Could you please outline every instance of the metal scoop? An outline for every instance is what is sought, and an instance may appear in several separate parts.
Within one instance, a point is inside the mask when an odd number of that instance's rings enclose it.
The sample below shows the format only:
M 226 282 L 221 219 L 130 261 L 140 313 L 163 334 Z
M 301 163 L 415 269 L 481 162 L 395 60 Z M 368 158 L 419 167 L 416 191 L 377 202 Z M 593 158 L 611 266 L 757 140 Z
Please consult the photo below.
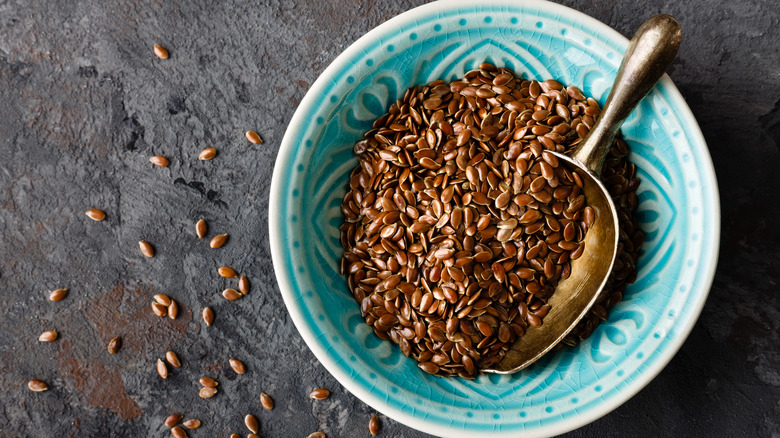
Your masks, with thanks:
M 618 242 L 618 220 L 616 208 L 607 190 L 600 180 L 604 159 L 621 125 L 637 105 L 660 79 L 675 56 L 681 41 L 680 25 L 669 15 L 660 14 L 644 22 L 631 40 L 606 103 L 599 119 L 586 137 L 568 156 L 556 153 L 559 160 L 571 170 L 579 169 L 583 182 L 583 192 L 587 202 L 595 211 L 595 222 L 586 234 L 584 251 L 581 257 L 572 262 L 570 277 L 559 282 L 554 293 L 548 302 L 552 307 L 539 328 L 529 327 L 526 333 L 518 339 L 502 360 L 481 371 L 505 374 L 523 369 L 542 357 L 564 338 L 589 311 L 610 275 L 617 252 Z

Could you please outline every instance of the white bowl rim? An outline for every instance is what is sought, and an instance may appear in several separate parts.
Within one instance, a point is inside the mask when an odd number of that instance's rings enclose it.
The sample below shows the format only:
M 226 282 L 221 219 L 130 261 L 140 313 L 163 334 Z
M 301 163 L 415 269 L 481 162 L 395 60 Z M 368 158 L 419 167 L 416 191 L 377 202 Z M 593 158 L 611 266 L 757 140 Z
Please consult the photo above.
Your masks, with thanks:
M 702 258 L 703 282 L 696 286 L 704 291 L 690 305 L 691 317 L 681 326 L 677 327 L 678 336 L 670 340 L 662 355 L 625 389 L 599 406 L 565 422 L 555 423 L 524 432 L 524 436 L 549 436 L 562 434 L 586 425 L 608 414 L 634 396 L 661 372 L 681 348 L 699 317 L 704 305 L 713 281 L 717 263 L 720 234 L 720 202 L 713 164 L 700 128 L 688 106 L 684 105 L 676 110 L 690 129 L 686 134 L 696 140 L 690 145 L 694 148 L 700 145 L 704 149 L 698 157 L 706 160 L 697 164 L 706 171 L 703 175 L 712 177 L 701 188 L 711 197 L 713 210 L 707 213 L 713 215 L 713 250 L 708 259 Z M 439 435 L 450 435 L 462 433 L 462 429 L 430 424 L 408 414 L 385 405 L 368 390 L 356 384 L 338 368 L 308 329 L 301 315 L 290 310 L 295 299 L 292 293 L 293 287 L 282 269 L 285 259 L 284 242 L 288 236 L 282 235 L 278 216 L 271 214 L 269 218 L 269 239 L 275 274 L 286 307 L 299 333 L 322 365 L 349 391 L 368 405 L 399 422 L 424 432 Z M 336 57 L 311 86 L 293 115 L 280 145 L 276 162 L 287 163 L 298 144 L 292 141 L 293 133 L 301 129 L 307 122 L 303 114 L 315 98 L 325 92 L 329 84 L 329 77 L 342 68 L 353 57 L 366 49 L 376 36 L 415 20 L 415 17 L 447 9 L 476 6 L 472 0 L 438 0 L 409 10 L 390 19 L 367 32 Z M 553 10 L 563 15 L 571 16 L 596 28 L 623 47 L 628 46 L 628 39 L 604 23 L 577 10 L 545 0 L 524 0 L 524 4 Z M 283 166 L 275 166 L 270 187 L 269 207 L 282 204 L 284 191 Z M 500 437 L 517 436 L 518 431 L 481 433 L 469 431 L 469 435 L 475 437 L 485 436 Z M 665 74 L 660 82 L 671 93 L 683 98 L 669 77 Z M 503 6 L 507 4 L 507 0 L 480 0 L 479 6 Z

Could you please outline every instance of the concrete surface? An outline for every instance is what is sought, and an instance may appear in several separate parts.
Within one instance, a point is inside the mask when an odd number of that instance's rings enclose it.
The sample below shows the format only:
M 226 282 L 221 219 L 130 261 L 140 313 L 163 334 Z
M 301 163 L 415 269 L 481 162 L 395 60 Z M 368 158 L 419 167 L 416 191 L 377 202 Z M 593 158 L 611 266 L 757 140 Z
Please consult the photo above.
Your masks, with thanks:
M 368 436 L 366 423 L 374 411 L 345 391 L 316 361 L 290 322 L 274 280 L 267 237 L 267 202 L 272 167 L 282 135 L 297 103 L 327 64 L 368 29 L 422 2 L 414 0 L 230 1 L 0 0 L 0 303 L 0 437 L 136 437 L 169 435 L 161 421 L 173 411 L 203 421 L 203 427 L 189 436 L 225 437 L 231 432 L 247 433 L 242 418 L 248 412 L 259 416 L 263 437 L 303 437 L 319 428 L 332 437 Z M 780 245 L 780 189 L 776 171 L 780 162 L 780 9 L 774 1 L 693 0 L 684 2 L 596 0 L 562 2 L 597 18 L 628 36 L 647 17 L 664 11 L 680 19 L 685 38 L 670 75 L 688 101 L 708 141 L 718 175 L 723 207 L 723 233 L 719 268 L 709 300 L 691 336 L 669 366 L 641 392 L 611 414 L 566 436 L 597 437 L 776 437 L 780 436 Z M 226 264 L 248 275 L 254 287 L 248 298 L 228 304 L 217 293 L 231 282 L 217 278 L 214 267 Z M 179 302 L 182 314 L 174 322 L 152 316 L 148 296 L 165 292 Z M 230 232 L 229 244 L 216 251 L 194 237 L 193 223 L 202 216 L 209 222 L 210 234 Z M 177 352 L 185 364 L 164 381 L 154 373 L 153 362 L 169 348 Z M 220 393 L 208 402 L 197 397 L 197 378 L 207 374 L 220 381 Z M 427 436 L 383 417 L 383 437 Z M 216 310 L 216 324 L 206 330 L 198 314 L 206 303 Z M 307 393 L 319 385 L 333 390 L 330 399 L 312 404 Z M 47 290 L 67 286 L 71 294 L 59 304 L 47 300 Z M 44 378 L 52 389 L 36 394 L 25 387 L 29 378 Z M 266 144 L 253 147 L 242 138 L 248 128 L 261 132 Z M 105 354 L 107 341 L 120 334 L 125 340 L 119 355 Z M 153 242 L 158 256 L 144 259 L 136 244 L 141 239 Z M 231 356 L 244 360 L 249 372 L 238 377 L 226 363 Z M 39 345 L 37 335 L 48 328 L 60 331 L 59 341 Z M 270 393 L 277 403 L 273 411 L 260 411 L 259 391 Z M 197 153 L 206 146 L 218 148 L 218 157 L 209 162 L 197 162 Z M 109 214 L 104 222 L 88 221 L 83 212 L 96 206 Z M 160 62 L 150 51 L 154 42 L 168 47 L 172 58 Z M 146 160 L 156 153 L 171 158 L 170 168 L 155 168 Z

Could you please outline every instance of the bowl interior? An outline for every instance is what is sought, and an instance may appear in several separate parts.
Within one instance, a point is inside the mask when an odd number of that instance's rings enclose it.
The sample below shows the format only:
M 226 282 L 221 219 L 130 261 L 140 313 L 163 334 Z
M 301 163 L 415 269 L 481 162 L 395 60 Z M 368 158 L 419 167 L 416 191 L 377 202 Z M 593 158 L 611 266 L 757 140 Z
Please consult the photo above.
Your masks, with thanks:
M 617 407 L 652 379 L 677 351 L 697 318 L 710 287 L 717 253 L 719 214 L 714 175 L 704 140 L 685 102 L 666 76 L 625 123 L 622 130 L 640 177 L 638 217 L 646 238 L 640 258 L 637 281 L 626 290 L 623 301 L 613 309 L 609 318 L 581 345 L 551 354 L 532 367 L 512 375 L 484 375 L 475 380 L 433 377 L 423 372 L 393 344 L 379 340 L 361 318 L 359 309 L 338 270 L 341 251 L 338 228 L 343 221 L 340 209 L 350 171 L 358 164 L 351 147 L 408 87 L 439 79 L 452 80 L 485 61 L 511 69 L 523 77 L 543 80 L 551 77 L 567 85 L 576 85 L 603 105 L 628 41 L 604 25 L 571 9 L 545 2 L 486 2 L 478 4 L 451 1 L 429 4 L 396 17 L 363 37 L 334 61 L 307 93 L 291 122 L 278 155 L 271 191 L 270 232 L 275 271 L 286 305 L 303 338 L 324 366 L 349 390 L 381 412 L 420 430 L 440 435 L 463 433 L 497 436 L 523 432 L 529 436 L 561 433 L 591 421 Z

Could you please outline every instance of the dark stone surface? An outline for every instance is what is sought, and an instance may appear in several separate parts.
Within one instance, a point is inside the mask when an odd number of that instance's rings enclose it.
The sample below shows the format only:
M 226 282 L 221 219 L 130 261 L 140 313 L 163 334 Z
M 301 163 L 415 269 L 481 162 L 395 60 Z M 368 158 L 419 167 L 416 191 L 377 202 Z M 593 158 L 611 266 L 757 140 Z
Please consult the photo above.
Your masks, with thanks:
M 274 279 L 267 236 L 267 204 L 272 165 L 282 136 L 296 105 L 321 71 L 347 46 L 371 28 L 421 2 L 416 0 L 243 1 L 0 0 L 0 293 L 3 309 L 0 324 L 0 437 L 55 436 L 168 436 L 162 421 L 172 411 L 202 420 L 204 425 L 190 436 L 227 436 L 231 431 L 246 433 L 242 415 L 252 412 L 260 418 L 263 437 L 301 437 L 320 428 L 331 437 L 367 436 L 366 424 L 373 411 L 342 388 L 311 355 L 288 317 Z M 591 2 L 564 1 L 629 36 L 644 19 L 663 11 L 679 18 L 685 39 L 670 74 L 698 119 L 712 153 L 721 189 L 723 231 L 719 267 L 708 303 L 687 342 L 665 370 L 641 392 L 611 414 L 567 436 L 780 437 L 780 255 L 778 166 L 780 161 L 780 10 L 774 1 L 693 0 L 684 2 L 598 0 Z M 215 266 L 229 265 L 249 275 L 254 288 L 247 299 L 227 304 L 217 293 L 230 282 L 216 277 Z M 165 292 L 179 301 L 182 312 L 176 321 L 154 318 L 148 307 L 150 295 Z M 193 222 L 202 217 L 209 222 L 210 234 L 230 232 L 230 242 L 221 250 L 211 250 L 194 236 Z M 168 348 L 177 351 L 185 365 L 162 382 L 152 365 Z M 208 402 L 197 397 L 198 377 L 209 374 L 220 381 L 220 393 Z M 382 437 L 426 436 L 384 417 Z M 214 327 L 205 328 L 198 314 L 203 305 L 212 305 L 218 317 Z M 317 385 L 332 389 L 332 398 L 312 404 L 306 395 Z M 25 386 L 29 378 L 46 379 L 52 390 L 33 394 Z M 143 259 L 136 244 L 142 238 L 155 244 L 157 257 Z M 119 334 L 125 339 L 121 353 L 111 356 L 104 351 L 108 341 Z M 248 127 L 261 133 L 266 144 L 253 147 L 242 138 Z M 47 300 L 47 290 L 70 287 L 70 295 L 58 304 Z M 274 411 L 260 411 L 259 391 L 270 393 L 277 403 Z M 226 364 L 231 356 L 244 360 L 248 373 L 238 377 Z M 39 345 L 37 335 L 48 328 L 60 331 L 59 341 Z M 88 221 L 83 212 L 95 206 L 108 212 L 105 222 Z M 197 162 L 197 153 L 206 146 L 218 148 L 218 157 L 209 162 Z M 167 46 L 172 58 L 160 62 L 150 51 L 154 42 Z M 171 167 L 155 168 L 146 160 L 155 153 L 170 157 Z

